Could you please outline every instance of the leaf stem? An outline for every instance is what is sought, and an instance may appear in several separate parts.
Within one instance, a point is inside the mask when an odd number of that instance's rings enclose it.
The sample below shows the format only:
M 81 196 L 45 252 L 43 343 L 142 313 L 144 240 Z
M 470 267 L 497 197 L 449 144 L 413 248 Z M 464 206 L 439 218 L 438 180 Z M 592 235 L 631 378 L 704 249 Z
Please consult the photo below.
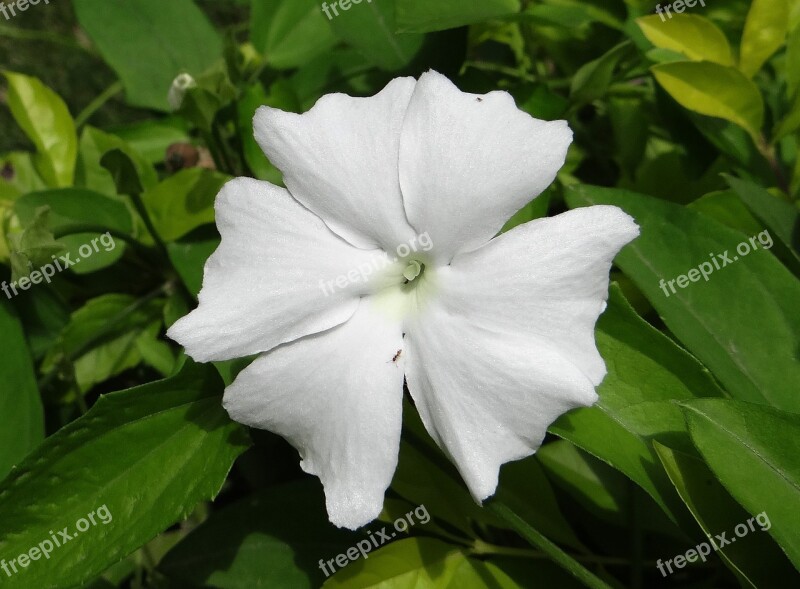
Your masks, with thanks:
M 107 102 L 118 94 L 123 91 L 123 85 L 121 81 L 117 80 L 108 87 L 85 107 L 75 118 L 75 124 L 77 128 L 81 128 L 88 120 L 92 116 Z
M 487 507 L 506 522 L 533 546 L 538 548 L 554 562 L 592 589 L 611 589 L 610 586 L 583 566 L 549 539 L 529 525 L 508 507 L 497 499 L 488 503 Z

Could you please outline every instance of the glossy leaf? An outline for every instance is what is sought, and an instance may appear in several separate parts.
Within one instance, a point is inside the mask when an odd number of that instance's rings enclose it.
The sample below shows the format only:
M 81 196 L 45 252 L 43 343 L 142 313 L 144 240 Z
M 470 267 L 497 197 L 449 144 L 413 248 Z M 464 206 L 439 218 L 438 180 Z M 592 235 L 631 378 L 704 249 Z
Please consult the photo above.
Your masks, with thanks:
M 651 15 L 637 19 L 637 23 L 648 40 L 658 48 L 676 51 L 681 53 L 691 60 L 705 60 L 728 66 L 734 65 L 734 61 L 732 51 L 724 32 L 711 21 L 699 15 L 675 14 L 669 19 L 664 19 L 658 15 Z
M 234 460 L 249 444 L 244 429 L 230 421 L 221 405 L 222 385 L 213 368 L 188 364 L 177 377 L 102 397 L 87 414 L 47 439 L 0 487 L 0 553 L 11 558 L 27 552 L 51 537 L 50 530 L 65 528 L 72 539 L 53 549 L 49 559 L 40 559 L 4 581 L 5 588 L 22 588 L 78 585 L 90 580 L 174 523 L 186 518 L 200 501 L 211 499 L 218 493 Z M 94 515 L 95 525 L 84 526 L 78 521 L 105 508 L 108 516 Z M 79 525 L 86 530 L 75 534 Z
M 36 161 L 38 171 L 49 186 L 56 187 L 69 186 L 73 181 L 77 154 L 77 141 L 75 125 L 67 107 L 61 98 L 35 78 L 16 73 L 6 72 L 5 76 L 9 84 L 7 101 L 15 120 L 36 147 L 37 152 Z
M 751 77 L 760 70 L 766 60 L 783 45 L 788 30 L 789 20 L 789 0 L 752 0 L 745 25 L 741 43 L 740 68 L 745 75 Z
M 653 74 L 661 86 L 683 107 L 700 114 L 720 118 L 735 124 L 746 130 L 752 137 L 757 138 L 760 134 L 764 118 L 764 105 L 758 88 L 737 69 L 705 61 L 703 62 L 676 62 L 657 65 L 652 68 Z
M 655 442 L 654 447 L 674 485 L 707 537 L 714 538 L 715 534 L 726 533 L 731 540 L 735 538 L 735 526 L 747 522 L 750 515 L 734 501 L 702 460 Z M 747 588 L 769 586 L 774 578 L 789 578 L 795 573 L 783 554 L 768 536 L 763 537 L 762 526 L 757 524 L 737 543 L 733 542 L 716 550 L 711 546 L 709 560 L 719 556 Z
M 800 569 L 800 538 L 797 534 L 800 524 L 800 511 L 796 508 L 800 501 L 800 416 L 775 409 L 741 402 L 716 400 L 698 400 L 682 404 L 693 441 L 711 469 L 734 498 L 752 514 L 765 513 L 771 525 L 768 531 L 779 544 L 796 567 Z
M 44 420 L 43 409 L 35 377 L 34 367 L 20 322 L 7 301 L 0 300 L 0 332 L 3 338 L 3 348 L 0 354 L 0 431 L 0 479 L 4 478 L 15 465 L 44 438 Z M 3 294 L 3 299 L 8 295 Z

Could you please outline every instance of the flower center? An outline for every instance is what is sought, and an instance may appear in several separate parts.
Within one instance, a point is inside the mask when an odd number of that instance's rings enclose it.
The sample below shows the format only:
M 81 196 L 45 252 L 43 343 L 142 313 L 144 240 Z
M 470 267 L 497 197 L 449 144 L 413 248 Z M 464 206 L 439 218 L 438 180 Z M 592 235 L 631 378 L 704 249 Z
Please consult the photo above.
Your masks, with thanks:
M 410 260 L 403 271 L 403 275 L 406 279 L 404 284 L 407 284 L 413 281 L 422 275 L 426 266 L 417 260 Z

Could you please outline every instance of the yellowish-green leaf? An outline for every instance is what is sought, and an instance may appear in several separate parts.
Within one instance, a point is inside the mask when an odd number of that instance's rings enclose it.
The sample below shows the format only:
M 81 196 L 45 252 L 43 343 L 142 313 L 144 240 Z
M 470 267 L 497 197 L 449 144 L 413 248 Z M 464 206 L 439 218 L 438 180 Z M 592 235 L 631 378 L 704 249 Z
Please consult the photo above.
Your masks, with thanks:
M 749 78 L 758 72 L 769 57 L 783 45 L 788 31 L 789 17 L 789 0 L 753 0 L 746 21 L 742 39 L 740 61 L 740 68 Z
M 64 187 L 72 185 L 77 155 L 77 137 L 75 125 L 67 107 L 61 98 L 36 78 L 12 72 L 4 72 L 9 85 L 7 101 L 12 114 L 17 123 L 38 149 L 36 163 L 40 173 L 47 184 L 53 187 Z
M 692 60 L 706 60 L 728 66 L 734 65 L 732 50 L 725 35 L 713 22 L 701 16 L 684 14 L 677 14 L 671 19 L 665 21 L 658 15 L 643 16 L 636 21 L 647 39 L 658 48 L 671 50 L 679 52 Z
M 757 86 L 743 75 L 739 70 L 707 61 L 699 62 L 676 62 L 657 65 L 652 68 L 655 77 L 661 86 L 683 107 L 700 114 L 724 119 L 747 130 L 755 141 L 759 137 L 764 118 L 764 103 Z

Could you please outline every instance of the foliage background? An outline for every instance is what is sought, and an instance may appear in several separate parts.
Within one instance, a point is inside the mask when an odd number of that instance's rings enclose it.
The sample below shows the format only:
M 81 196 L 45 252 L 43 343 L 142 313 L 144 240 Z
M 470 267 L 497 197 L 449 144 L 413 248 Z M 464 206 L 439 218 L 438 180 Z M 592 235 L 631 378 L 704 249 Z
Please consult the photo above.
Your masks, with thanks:
M 662 22 L 653 2 L 634 0 L 439 0 L 375 0 L 352 6 L 330 22 L 313 0 L 78 0 L 41 3 L 0 24 L 0 62 L 6 74 L 0 113 L 0 280 L 12 280 L 110 230 L 119 245 L 11 299 L 0 296 L 0 479 L 0 558 L 11 560 L 105 503 L 115 519 L 90 531 L 0 583 L 9 587 L 488 587 L 785 587 L 800 581 L 800 402 L 798 244 L 800 89 L 800 3 L 796 0 L 708 1 Z M 205 260 L 218 243 L 211 204 L 218 189 L 229 176 L 249 175 L 279 183 L 281 177 L 252 140 L 251 116 L 260 103 L 302 113 L 326 92 L 372 95 L 396 75 L 415 75 L 436 68 L 467 91 L 509 90 L 521 108 L 540 119 L 568 118 L 576 138 L 557 182 L 505 227 L 586 204 L 615 203 L 637 218 L 643 235 L 618 256 L 609 306 L 598 324 L 596 341 L 609 369 L 597 406 L 561 417 L 537 456 L 503 467 L 498 495 L 483 508 L 474 505 L 452 466 L 425 434 L 410 404 L 406 408 L 400 465 L 384 506 L 387 523 L 423 503 L 433 519 L 327 579 L 317 567 L 368 536 L 335 529 L 327 521 L 319 482 L 300 473 L 296 452 L 280 438 L 233 424 L 219 405 L 222 391 L 247 361 L 196 366 L 162 333 L 194 305 Z M 756 529 L 711 555 L 664 578 L 655 566 L 761 513 L 769 514 L 770 530 Z M 658 286 L 766 230 L 773 241 L 667 298 Z M 174 113 L 166 96 L 175 75 L 189 71 L 198 82 Z

